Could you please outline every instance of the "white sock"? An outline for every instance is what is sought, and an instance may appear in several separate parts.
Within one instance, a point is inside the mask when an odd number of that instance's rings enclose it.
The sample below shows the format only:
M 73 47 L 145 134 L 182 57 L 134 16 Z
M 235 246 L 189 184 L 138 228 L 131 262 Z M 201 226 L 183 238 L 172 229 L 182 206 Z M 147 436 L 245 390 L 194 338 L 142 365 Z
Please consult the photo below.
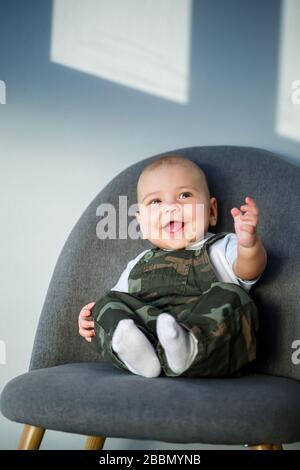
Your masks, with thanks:
M 148 339 L 136 325 L 132 319 L 123 319 L 118 324 L 112 338 L 112 348 L 132 373 L 150 378 L 159 376 L 161 372 L 161 366 L 154 348 Z
M 179 325 L 173 316 L 167 313 L 163 313 L 158 316 L 156 326 L 158 338 L 165 352 L 169 366 L 173 372 L 180 374 L 189 368 L 197 354 L 197 340 L 194 336 Z

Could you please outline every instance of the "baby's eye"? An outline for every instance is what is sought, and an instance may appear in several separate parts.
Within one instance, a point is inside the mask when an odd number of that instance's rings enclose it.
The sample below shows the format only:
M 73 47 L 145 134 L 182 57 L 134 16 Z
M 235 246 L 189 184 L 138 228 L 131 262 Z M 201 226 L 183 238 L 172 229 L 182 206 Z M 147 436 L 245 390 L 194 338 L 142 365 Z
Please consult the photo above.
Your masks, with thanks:
M 187 192 L 182 192 L 179 197 L 180 199 L 184 199 L 191 196 L 191 193 Z
M 159 203 L 160 201 L 161 203 L 160 199 L 157 198 L 152 200 L 149 202 L 149 205 L 155 205 Z

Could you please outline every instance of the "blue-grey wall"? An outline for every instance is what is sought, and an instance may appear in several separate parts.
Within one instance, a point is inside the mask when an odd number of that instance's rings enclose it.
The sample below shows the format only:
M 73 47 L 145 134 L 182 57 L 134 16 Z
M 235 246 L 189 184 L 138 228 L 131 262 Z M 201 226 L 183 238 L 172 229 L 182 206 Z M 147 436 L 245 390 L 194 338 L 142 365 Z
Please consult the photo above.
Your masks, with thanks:
M 282 138 L 276 134 L 275 125 L 277 97 L 281 2 L 277 0 L 193 0 L 190 99 L 188 105 L 182 105 L 50 62 L 49 55 L 51 28 L 52 2 L 48 0 L 2 0 L 0 20 L 0 78 L 7 82 L 7 106 L 1 108 L 1 148 L 3 152 L 12 146 L 11 137 L 17 137 L 20 147 L 34 143 L 44 149 L 51 149 L 51 158 L 55 158 L 58 150 L 81 156 L 93 154 L 119 161 L 130 156 L 134 160 L 153 153 L 182 146 L 224 143 L 254 145 L 277 151 L 285 157 L 299 162 L 300 143 Z
M 222 144 L 245 145 L 267 148 L 300 165 L 300 143 L 276 135 L 276 117 L 279 59 L 281 0 L 193 0 L 190 94 L 188 105 L 183 105 L 50 62 L 52 4 L 51 0 L 0 0 L 0 79 L 7 83 L 7 103 L 0 106 L 0 156 L 1 258 L 0 287 L 1 291 L 0 336 L 7 346 L 7 364 L 0 366 L 0 388 L 11 378 L 27 370 L 36 325 L 56 259 L 69 232 L 84 209 L 101 188 L 118 172 L 140 159 L 166 151 L 189 146 Z M 21 427 L 0 417 L 0 448 L 15 448 Z M 79 437 L 49 433 L 43 448 L 75 448 L 79 446 Z M 106 448 L 133 448 L 137 443 L 109 439 Z M 158 443 L 148 443 L 149 448 L 158 448 Z

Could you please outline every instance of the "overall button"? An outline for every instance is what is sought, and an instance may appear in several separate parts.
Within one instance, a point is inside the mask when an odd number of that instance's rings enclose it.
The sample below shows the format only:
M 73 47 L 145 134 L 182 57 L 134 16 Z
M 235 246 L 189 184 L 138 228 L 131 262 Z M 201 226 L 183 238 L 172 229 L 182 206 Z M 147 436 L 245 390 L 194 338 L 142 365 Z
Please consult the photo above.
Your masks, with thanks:
M 201 249 L 201 248 L 200 249 L 196 249 L 195 252 L 195 256 L 201 255 L 200 254 L 202 250 Z
M 150 251 L 144 255 L 144 261 L 147 262 L 153 257 L 154 253 L 151 251 Z

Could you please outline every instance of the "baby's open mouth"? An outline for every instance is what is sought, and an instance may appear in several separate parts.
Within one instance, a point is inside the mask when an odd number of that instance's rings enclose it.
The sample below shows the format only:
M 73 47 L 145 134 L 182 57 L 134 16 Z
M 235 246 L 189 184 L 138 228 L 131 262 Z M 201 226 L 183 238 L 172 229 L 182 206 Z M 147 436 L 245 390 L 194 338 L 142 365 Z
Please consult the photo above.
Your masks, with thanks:
M 170 221 L 170 222 L 166 224 L 163 228 L 166 232 L 171 234 L 177 232 L 181 230 L 183 230 L 184 226 L 184 222 L 180 221 Z

